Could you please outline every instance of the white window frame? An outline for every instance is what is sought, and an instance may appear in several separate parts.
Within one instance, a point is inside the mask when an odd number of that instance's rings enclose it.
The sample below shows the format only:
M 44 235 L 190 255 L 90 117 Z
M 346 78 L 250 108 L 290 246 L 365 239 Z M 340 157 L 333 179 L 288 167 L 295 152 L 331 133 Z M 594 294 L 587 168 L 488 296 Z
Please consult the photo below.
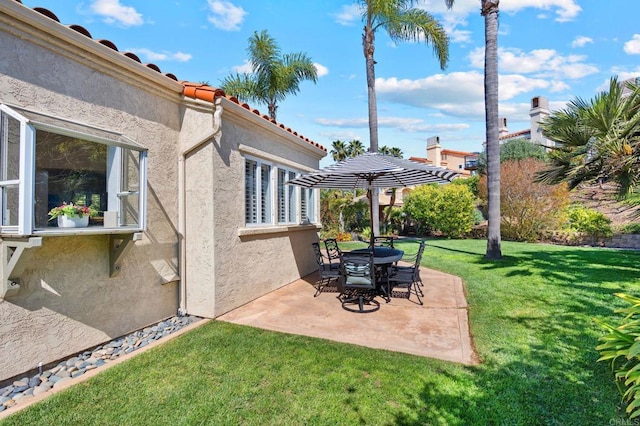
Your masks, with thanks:
M 274 213 L 276 210 L 273 193 L 274 193 L 274 174 L 276 169 L 272 162 L 262 160 L 256 157 L 252 157 L 246 156 L 244 162 L 245 166 L 244 168 L 245 174 L 244 178 L 245 192 L 244 196 L 245 206 L 245 222 L 246 226 L 260 226 L 269 225 L 274 222 Z M 246 168 L 247 160 L 256 163 L 256 174 L 253 188 L 255 201 L 255 222 L 251 222 L 247 221 L 247 213 L 246 209 L 247 197 L 246 188 L 247 190 L 247 183 Z M 263 208 L 262 190 L 263 186 L 263 175 L 262 170 L 263 166 L 270 167 L 267 185 L 267 194 L 269 198 L 264 207 L 268 209 L 264 219 L 262 214 Z
M 42 114 L 16 107 L 0 104 L 0 116 L 6 115 L 19 121 L 20 128 L 19 180 L 0 180 L 0 189 L 4 194 L 4 188 L 17 186 L 19 199 L 18 208 L 18 225 L 4 225 L 5 206 L 3 197 L 0 197 L 0 216 L 3 220 L 0 224 L 0 233 L 19 236 L 65 234 L 103 234 L 144 231 L 146 227 L 147 169 L 147 150 L 122 134 Z M 138 220 L 136 225 L 120 225 L 114 228 L 93 227 L 85 228 L 75 228 L 35 229 L 35 163 L 36 129 L 76 138 L 90 142 L 108 145 L 107 185 L 108 197 L 108 210 L 122 212 L 122 200 L 128 196 L 138 196 Z M 139 161 L 138 190 L 133 192 L 122 191 L 121 186 L 123 182 L 123 154 L 126 149 L 137 152 Z M 7 161 L 6 135 L 0 133 L 0 161 Z
M 266 160 L 250 155 L 244 155 L 244 204 L 245 208 L 244 217 L 244 226 L 249 227 L 260 227 L 284 225 L 292 225 L 316 223 L 318 200 L 317 190 L 304 188 L 284 183 L 283 188 L 285 220 L 280 220 L 280 193 L 279 180 L 280 172 L 284 172 L 287 181 L 294 177 L 300 176 L 301 172 L 289 166 L 285 166 L 273 161 Z M 257 213 L 261 211 L 261 197 L 257 196 L 261 188 L 261 173 L 257 173 L 256 180 L 253 185 L 254 196 L 256 200 L 256 222 L 249 222 L 247 215 L 247 177 L 246 173 L 248 160 L 257 164 L 257 170 L 261 170 L 261 165 L 268 165 L 270 169 L 269 183 L 270 187 L 269 193 L 270 197 L 269 204 L 271 208 L 268 220 L 263 221 L 259 218 Z M 307 217 L 303 217 L 302 196 L 306 196 L 307 208 Z M 292 204 L 291 197 L 295 198 Z M 296 217 L 291 217 L 293 212 Z

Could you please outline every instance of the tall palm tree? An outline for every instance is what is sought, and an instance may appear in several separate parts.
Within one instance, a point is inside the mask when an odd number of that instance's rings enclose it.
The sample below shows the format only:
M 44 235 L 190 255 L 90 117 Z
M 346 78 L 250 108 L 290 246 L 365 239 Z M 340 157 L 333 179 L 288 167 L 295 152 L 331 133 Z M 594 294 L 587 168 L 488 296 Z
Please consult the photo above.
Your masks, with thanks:
M 593 182 L 601 179 L 615 182 L 618 187 L 618 196 L 623 199 L 640 184 L 640 85 L 628 84 L 629 92 L 625 93 L 625 87 L 618 83 L 617 78 L 611 78 L 608 91 L 599 94 L 589 101 L 578 98 L 570 102 L 565 109 L 554 112 L 544 120 L 541 126 L 546 137 L 556 142 L 558 146 L 551 154 L 550 166 L 538 175 L 538 180 L 547 183 L 567 182 L 571 190 L 583 182 Z
M 252 74 L 230 74 L 221 83 L 220 88 L 244 102 L 257 102 L 267 105 L 270 118 L 276 121 L 277 104 L 291 94 L 296 94 L 299 90 L 300 83 L 305 80 L 317 81 L 317 70 L 311 59 L 306 54 L 301 52 L 281 55 L 279 47 L 275 39 L 270 36 L 264 29 L 260 34 L 256 31 L 249 39 L 249 46 L 247 50 L 252 70 Z
M 497 52 L 499 0 L 481 0 L 481 13 L 485 20 L 485 53 L 484 76 L 485 102 L 486 130 L 487 174 L 488 200 L 488 222 L 486 259 L 502 259 L 501 248 L 501 240 L 500 223 L 501 219 L 500 198 L 500 156 L 499 133 L 498 90 L 498 61 Z
M 378 128 L 377 105 L 375 90 L 375 62 L 374 58 L 375 44 L 375 33 L 379 28 L 383 28 L 394 42 L 410 41 L 423 42 L 432 45 L 434 53 L 440 63 L 441 69 L 445 68 L 448 62 L 448 49 L 449 39 L 442 25 L 430 14 L 423 10 L 411 7 L 419 1 L 413 0 L 359 0 L 363 10 L 363 19 L 365 24 L 363 34 L 363 51 L 366 63 L 366 73 L 368 93 L 368 105 L 370 144 L 369 151 L 378 152 Z M 377 197 L 373 197 L 373 232 L 377 235 L 379 228 L 379 205 Z M 451 8 L 455 0 L 444 0 L 447 7 Z

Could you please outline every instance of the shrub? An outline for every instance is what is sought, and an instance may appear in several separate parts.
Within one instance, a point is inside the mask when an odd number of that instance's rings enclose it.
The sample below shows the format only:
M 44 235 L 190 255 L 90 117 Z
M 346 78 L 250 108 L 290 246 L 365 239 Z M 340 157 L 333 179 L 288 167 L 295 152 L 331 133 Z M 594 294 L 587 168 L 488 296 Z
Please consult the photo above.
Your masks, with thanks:
M 350 233 L 346 232 L 338 232 L 335 238 L 339 242 L 345 242 L 350 241 L 352 240 L 351 235 Z
M 501 163 L 501 180 L 500 187 L 501 209 L 501 233 L 504 238 L 520 241 L 534 241 L 541 238 L 547 231 L 561 228 L 565 220 L 564 210 L 569 203 L 569 194 L 565 184 L 555 185 L 550 185 L 534 182 L 535 173 L 544 167 L 545 163 L 533 158 L 520 160 L 511 160 Z M 484 175 L 479 181 L 479 195 L 485 204 L 487 203 L 487 179 Z
M 474 176 L 471 176 L 466 178 L 462 178 L 456 179 L 450 183 L 456 185 L 464 185 L 470 190 L 474 197 L 478 197 L 478 183 L 480 178 L 479 174 Z
M 474 224 L 474 197 L 470 190 L 464 185 L 423 185 L 418 187 L 404 199 L 404 210 L 408 215 L 419 223 L 421 227 L 425 227 L 435 231 L 439 231 L 452 238 L 458 238 L 469 232 Z
M 567 212 L 568 220 L 568 224 L 570 228 L 578 232 L 585 234 L 591 238 L 594 245 L 603 237 L 609 237 L 612 235 L 611 220 L 602 213 L 596 210 L 588 208 L 578 204 L 577 204 L 570 207 Z
M 640 223 L 627 223 L 629 224 L 622 225 L 617 231 L 618 233 L 625 234 L 640 234 Z
M 614 295 L 629 303 L 630 307 L 618 309 L 615 312 L 626 314 L 621 324 L 617 327 L 596 319 L 595 321 L 609 332 L 598 339 L 603 343 L 596 347 L 601 356 L 598 361 L 610 361 L 612 369 L 615 373 L 615 378 L 619 388 L 626 387 L 622 397 L 627 404 L 626 412 L 630 415 L 630 419 L 640 416 L 640 341 L 638 337 L 640 333 L 640 298 L 624 294 L 618 293 Z

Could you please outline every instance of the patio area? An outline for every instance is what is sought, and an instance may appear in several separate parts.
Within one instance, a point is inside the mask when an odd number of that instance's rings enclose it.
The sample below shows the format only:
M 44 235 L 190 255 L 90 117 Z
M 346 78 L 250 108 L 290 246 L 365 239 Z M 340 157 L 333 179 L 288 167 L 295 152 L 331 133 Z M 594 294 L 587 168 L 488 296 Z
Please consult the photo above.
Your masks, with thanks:
M 402 297 L 392 297 L 389 304 L 380 298 L 381 308 L 376 312 L 366 314 L 352 313 L 342 309 L 336 288 L 326 287 L 319 296 L 314 298 L 317 273 L 313 273 L 219 317 L 218 320 L 286 333 L 302 335 L 433 358 L 470 365 L 478 364 L 469 331 L 467 304 L 461 279 L 454 276 L 421 267 L 421 277 L 424 284 L 423 306 L 415 303 L 415 295 L 409 300 Z

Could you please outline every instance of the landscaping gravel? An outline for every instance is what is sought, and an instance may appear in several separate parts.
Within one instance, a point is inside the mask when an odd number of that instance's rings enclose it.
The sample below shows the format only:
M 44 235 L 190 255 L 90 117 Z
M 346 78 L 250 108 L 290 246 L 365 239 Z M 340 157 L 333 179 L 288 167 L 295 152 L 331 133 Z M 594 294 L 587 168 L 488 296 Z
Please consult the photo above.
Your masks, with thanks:
M 80 376 L 86 372 L 100 367 L 124 355 L 132 352 L 202 319 L 194 316 L 177 317 L 176 316 L 149 327 L 121 337 L 90 350 L 85 351 L 58 363 L 55 367 L 41 372 L 31 377 L 24 377 L 0 389 L 0 412 L 4 411 L 29 398 L 49 391 L 72 379 Z

